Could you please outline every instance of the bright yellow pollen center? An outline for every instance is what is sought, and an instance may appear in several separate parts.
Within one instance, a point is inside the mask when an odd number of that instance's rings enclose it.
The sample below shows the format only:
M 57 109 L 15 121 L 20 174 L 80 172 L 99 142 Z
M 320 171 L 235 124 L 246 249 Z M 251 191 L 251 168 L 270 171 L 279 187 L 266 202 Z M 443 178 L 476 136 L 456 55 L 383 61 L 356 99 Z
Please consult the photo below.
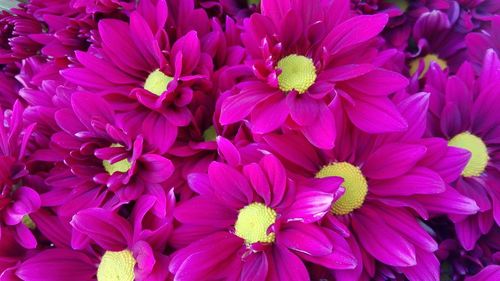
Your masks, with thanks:
M 134 267 L 136 262 L 132 254 L 129 250 L 125 250 L 117 252 L 111 251 L 106 251 L 102 257 L 97 272 L 97 281 L 133 281 L 135 277 L 134 271 Z
M 276 234 L 267 232 L 269 227 L 274 224 L 277 216 L 276 212 L 272 209 L 261 203 L 252 203 L 239 210 L 238 218 L 235 224 L 235 234 L 239 237 L 245 240 L 246 244 L 252 244 L 257 242 L 268 243 L 274 242 Z
M 468 150 L 471 154 L 471 157 L 468 162 L 462 173 L 463 176 L 468 177 L 478 176 L 483 173 L 487 165 L 489 158 L 487 148 L 484 142 L 478 137 L 468 132 L 463 132 L 453 137 L 448 143 L 451 147 L 452 146 Z
M 316 73 L 316 69 L 313 62 L 310 58 L 304 56 L 296 55 L 290 55 L 283 58 L 277 63 L 277 68 L 281 69 L 281 73 L 278 77 L 279 88 L 285 92 L 295 90 L 301 94 L 307 91 L 309 87 L 313 85 L 317 77 Z
M 206 129 L 203 133 L 203 137 L 205 141 L 215 141 L 217 136 L 214 126 L 210 126 L 210 127 Z
M 127 160 L 129 159 L 124 159 L 112 164 L 111 165 L 110 161 L 105 160 L 103 161 L 103 165 L 105 169 L 108 173 L 110 175 L 114 174 L 115 172 L 119 172 L 126 173 L 131 167 L 131 163 Z M 124 147 L 120 144 L 112 144 L 111 147 Z
M 166 75 L 161 71 L 158 69 L 149 74 L 149 75 L 146 80 L 143 88 L 158 96 L 161 96 L 163 92 L 165 92 L 169 83 L 173 80 L 173 78 Z
M 431 62 L 436 62 L 440 67 L 443 70 L 447 68 L 447 64 L 445 60 L 440 59 L 437 55 L 433 54 L 428 54 L 423 58 L 424 60 L 424 69 L 421 74 L 420 73 L 419 79 L 423 77 L 427 72 L 429 69 Z M 410 74 L 413 75 L 417 72 L 419 65 L 420 58 L 417 58 L 410 62 Z
M 360 169 L 352 164 L 345 162 L 335 162 L 325 166 L 316 174 L 316 178 L 322 178 L 334 176 L 342 177 L 344 181 L 341 186 L 345 189 L 345 191 L 341 198 L 332 205 L 332 212 L 337 215 L 345 215 L 362 206 L 368 191 L 368 184 Z
M 29 215 L 24 215 L 22 218 L 22 223 L 27 227 L 30 229 L 35 229 L 36 227 L 36 226 L 35 222 L 31 219 Z

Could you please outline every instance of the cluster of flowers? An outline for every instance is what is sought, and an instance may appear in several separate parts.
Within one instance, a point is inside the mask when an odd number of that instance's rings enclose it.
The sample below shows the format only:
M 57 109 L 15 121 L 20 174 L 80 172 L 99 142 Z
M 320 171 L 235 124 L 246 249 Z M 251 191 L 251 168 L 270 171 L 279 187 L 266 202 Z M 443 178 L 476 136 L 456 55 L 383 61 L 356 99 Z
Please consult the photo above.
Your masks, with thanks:
M 4 7 L 0 15 L 0 241 L 0 281 L 265 280 L 335 280 L 344 281 L 387 280 L 433 281 L 437 280 L 500 281 L 500 0 L 257 0 L 30 0 Z

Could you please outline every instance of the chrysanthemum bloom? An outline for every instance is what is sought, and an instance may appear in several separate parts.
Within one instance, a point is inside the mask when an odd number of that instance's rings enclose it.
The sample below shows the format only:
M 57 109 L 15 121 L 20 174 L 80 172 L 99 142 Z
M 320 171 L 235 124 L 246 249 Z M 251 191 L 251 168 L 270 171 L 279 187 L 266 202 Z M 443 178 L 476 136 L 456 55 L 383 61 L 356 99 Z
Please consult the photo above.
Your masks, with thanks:
M 209 77 L 212 70 L 212 58 L 202 51 L 202 45 L 199 39 L 210 25 L 208 19 L 202 10 L 190 9 L 187 0 L 178 12 L 184 17 L 192 19 L 191 25 L 181 27 L 179 23 L 186 24 L 185 20 L 176 22 L 165 0 L 145 0 L 139 2 L 137 9 L 130 14 L 130 23 L 115 19 L 104 19 L 99 21 L 98 28 L 101 41 L 90 48 L 88 52 L 76 52 L 76 57 L 81 65 L 77 67 L 66 69 L 62 73 L 67 80 L 86 89 L 112 95 L 108 96 L 116 110 L 116 114 L 124 115 L 127 120 L 124 124 L 128 130 L 141 131 L 147 143 L 153 143 L 159 151 L 166 152 L 175 139 L 178 126 L 187 126 L 192 117 L 187 107 L 196 91 L 201 91 L 210 85 Z M 200 34 L 195 30 L 201 28 Z M 190 31 L 181 33 L 189 28 Z
M 299 135 L 269 135 L 264 138 L 273 151 L 280 155 L 299 176 L 306 178 L 328 178 L 335 176 L 343 178 L 344 195 L 332 205 L 330 214 L 326 216 L 327 226 L 337 230 L 343 230 L 359 262 L 358 267 L 353 270 L 337 271 L 333 274 L 340 280 L 370 280 L 380 269 L 404 273 L 409 280 L 427 281 L 439 279 L 439 263 L 433 253 L 437 248 L 436 242 L 418 222 L 422 219 L 427 219 L 430 215 L 445 213 L 470 214 L 478 211 L 474 201 L 458 193 L 448 185 L 458 177 L 466 163 L 468 154 L 463 150 L 447 146 L 445 141 L 440 139 L 420 139 L 425 129 L 428 100 L 428 94 L 420 93 L 400 102 L 398 106 L 402 114 L 408 120 L 409 130 L 403 133 L 368 135 L 349 126 L 341 127 L 342 138 L 338 139 L 334 150 L 326 151 L 318 151 Z
M 191 174 L 189 181 L 190 187 L 200 195 L 183 202 L 176 208 L 174 216 L 182 224 L 174 231 L 172 243 L 178 247 L 186 246 L 173 254 L 169 268 L 177 280 L 198 280 L 202 279 L 219 280 L 243 280 L 247 278 L 258 280 L 309 280 L 309 276 L 302 260 L 337 269 L 355 268 L 356 263 L 345 240 L 337 233 L 324 231 L 314 223 L 322 218 L 329 210 L 331 204 L 338 196 L 340 178 L 319 179 L 306 186 L 297 186 L 289 179 L 283 166 L 273 155 L 266 155 L 259 161 L 236 167 L 219 162 L 211 162 L 207 174 Z
M 31 176 L 27 166 L 26 157 L 28 146 L 28 142 L 32 133 L 35 123 L 25 127 L 23 123 L 23 108 L 19 102 L 15 102 L 13 110 L 8 110 L 4 111 L 0 109 L 0 234 L 7 227 L 15 229 L 15 238 L 18 243 L 26 248 L 35 248 L 37 244 L 37 240 L 31 231 L 34 227 L 30 214 L 37 211 L 41 204 L 40 196 L 35 190 L 28 186 L 30 182 L 29 177 Z
M 376 37 L 384 27 L 387 21 L 387 15 L 361 16 L 350 17 L 349 1 L 340 0 L 327 4 L 323 1 L 285 1 L 261 1 L 262 14 L 253 14 L 244 24 L 242 40 L 249 56 L 244 67 L 238 66 L 241 81 L 230 91 L 234 93 L 223 102 L 220 121 L 223 125 L 230 124 L 246 119 L 250 120 L 252 131 L 257 134 L 270 133 L 285 124 L 300 131 L 316 146 L 322 148 L 333 148 L 336 133 L 332 110 L 346 111 L 353 124 L 369 133 L 402 131 L 408 126 L 387 96 L 407 86 L 407 80 L 399 74 L 381 68 L 382 61 L 388 59 L 379 57 L 375 47 Z
M 0 28 L 1 32 L 0 41 L 0 64 L 5 64 L 21 60 L 35 54 L 40 49 L 41 45 L 40 45 L 28 37 L 31 34 L 41 33 L 43 28 L 41 23 L 34 19 L 32 15 L 28 14 L 25 9 L 24 4 L 20 7 L 14 8 L 9 11 L 0 11 Z
M 122 217 L 113 211 L 96 208 L 92 208 L 81 211 L 74 216 L 70 224 L 74 227 L 72 239 L 67 232 L 46 228 L 44 233 L 49 237 L 64 244 L 56 243 L 56 248 L 45 249 L 36 254 L 29 257 L 19 265 L 10 269 L 10 273 L 25 281 L 60 280 L 67 280 L 86 281 L 90 280 L 107 281 L 125 281 L 142 280 L 161 281 L 170 280 L 168 270 L 168 257 L 163 254 L 164 249 L 172 228 L 172 213 L 175 200 L 174 194 L 170 190 L 168 198 L 157 198 L 146 195 L 137 200 L 128 219 Z M 68 243 L 72 243 L 74 250 L 70 250 Z M 66 241 L 59 241 L 62 235 Z M 44 222 L 48 222 L 49 217 L 45 217 Z
M 433 64 L 427 78 L 425 89 L 431 93 L 431 101 L 429 113 L 429 133 L 434 136 L 439 136 L 448 140 L 448 145 L 466 150 L 470 153 L 470 158 L 455 186 L 461 193 L 474 199 L 477 203 L 480 209 L 477 215 L 462 217 L 455 217 L 457 234 L 465 249 L 470 250 L 481 234 L 487 233 L 494 223 L 500 224 L 500 173 L 498 169 L 500 162 L 499 150 L 500 146 L 498 139 L 500 127 L 500 114 L 496 107 L 500 102 L 500 61 L 494 51 L 489 50 L 485 56 L 481 74 L 477 77 L 469 63 L 464 63 L 455 76 L 449 77 Z
M 434 11 L 424 13 L 420 16 L 413 27 L 412 36 L 417 45 L 417 49 L 414 54 L 419 57 L 410 61 L 410 75 L 416 75 L 421 79 L 428 70 L 431 62 L 435 62 L 443 69 L 450 67 L 454 72 L 465 59 L 466 55 L 465 34 L 457 31 L 455 26 L 457 18 L 453 18 L 454 12 L 450 16 L 445 13 L 447 11 L 433 10 Z M 458 7 L 450 7 L 450 9 L 458 9 Z
M 71 97 L 71 108 L 65 108 L 58 111 L 55 115 L 56 122 L 63 130 L 53 135 L 51 149 L 37 152 L 37 159 L 55 162 L 55 166 L 48 177 L 46 182 L 51 186 L 50 190 L 43 195 L 44 201 L 48 206 L 61 206 L 60 211 L 71 215 L 81 208 L 96 206 L 100 206 L 111 199 L 118 199 L 123 202 L 136 199 L 143 193 L 155 194 L 163 190 L 161 184 L 173 173 L 173 167 L 171 161 L 162 156 L 151 152 L 144 144 L 141 135 L 136 136 L 129 134 L 117 125 L 113 111 L 105 101 L 94 94 L 82 92 L 74 92 Z

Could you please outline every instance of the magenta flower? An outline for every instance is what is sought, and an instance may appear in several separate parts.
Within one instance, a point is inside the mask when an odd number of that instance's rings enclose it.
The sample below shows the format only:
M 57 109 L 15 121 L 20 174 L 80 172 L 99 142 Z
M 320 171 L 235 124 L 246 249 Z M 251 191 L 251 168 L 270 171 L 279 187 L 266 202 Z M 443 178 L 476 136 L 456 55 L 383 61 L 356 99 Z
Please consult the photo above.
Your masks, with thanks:
M 170 191 L 167 198 L 158 198 L 146 195 L 137 200 L 128 220 L 112 211 L 98 208 L 91 208 L 78 212 L 72 219 L 73 232 L 71 242 L 74 250 L 64 248 L 48 249 L 28 258 L 16 267 L 9 271 L 22 280 L 30 281 L 53 280 L 68 280 L 69 276 L 77 281 L 96 280 L 121 280 L 125 281 L 142 280 L 161 281 L 168 280 L 169 273 L 167 269 L 169 258 L 162 253 L 172 228 L 172 212 L 175 202 L 174 193 Z M 62 231 L 57 236 L 64 236 L 66 232 Z M 50 230 L 44 229 L 50 233 L 55 233 L 54 229 Z M 46 222 L 48 217 L 44 217 Z
M 61 109 L 55 114 L 55 118 L 62 131 L 55 133 L 52 137 L 52 149 L 41 151 L 37 154 L 38 159 L 55 162 L 55 166 L 46 182 L 53 188 L 43 195 L 45 203 L 49 205 L 63 206 L 64 213 L 71 215 L 83 208 L 102 206 L 106 203 L 111 204 L 133 200 L 145 193 L 154 194 L 163 189 L 162 184 L 173 173 L 173 167 L 171 162 L 163 156 L 150 152 L 143 142 L 142 135 L 132 136 L 119 127 L 114 118 L 114 113 L 106 102 L 94 94 L 82 92 L 74 92 L 71 97 L 72 108 Z
M 500 224 L 500 205 L 498 204 L 500 196 L 500 174 L 498 170 L 500 159 L 497 152 L 499 145 L 497 140 L 500 123 L 500 115 L 493 105 L 500 103 L 500 94 L 498 88 L 500 84 L 500 61 L 494 51 L 489 50 L 485 56 L 481 73 L 477 78 L 469 63 L 464 63 L 455 76 L 449 77 L 434 65 L 427 77 L 428 81 L 425 87 L 431 94 L 431 101 L 429 116 L 429 133 L 435 136 L 439 136 L 447 139 L 449 145 L 463 149 L 470 153 L 470 158 L 455 186 L 463 194 L 475 200 L 479 207 L 479 212 L 475 215 L 460 217 L 454 217 L 458 238 L 466 250 L 472 249 L 479 236 L 488 232 L 494 223 Z
M 242 37 L 248 56 L 245 67 L 238 66 L 240 75 L 245 78 L 232 89 L 233 94 L 223 102 L 220 121 L 224 125 L 235 123 L 249 117 L 252 132 L 258 134 L 269 133 L 285 125 L 301 131 L 311 143 L 320 148 L 333 148 L 336 132 L 332 111 L 345 111 L 354 125 L 369 133 L 402 131 L 408 126 L 387 96 L 407 86 L 407 80 L 399 74 L 381 68 L 377 52 L 374 48 L 377 36 L 387 23 L 387 15 L 362 16 L 350 17 L 348 10 L 348 1 L 340 0 L 328 5 L 320 1 L 261 1 L 262 14 L 255 14 L 245 21 Z
M 7 230 L 5 228 L 11 228 L 15 230 L 15 240 L 21 245 L 26 248 L 35 248 L 37 245 L 37 241 L 34 235 L 31 231 L 34 227 L 33 221 L 31 220 L 30 215 L 38 210 L 41 204 L 41 200 L 39 195 L 34 189 L 28 186 L 34 181 L 29 178 L 35 176 L 30 173 L 27 167 L 27 162 L 26 155 L 28 152 L 28 141 L 36 124 L 31 124 L 26 127 L 23 124 L 23 116 L 24 109 L 18 101 L 14 103 L 13 110 L 0 111 L 0 234 Z
M 344 238 L 332 231 L 324 231 L 313 223 L 319 220 L 329 211 L 331 203 L 339 196 L 339 178 L 319 179 L 306 186 L 297 186 L 287 177 L 285 169 L 273 155 L 264 155 L 260 161 L 236 167 L 219 162 L 212 162 L 208 169 L 208 174 L 192 174 L 189 178 L 190 187 L 200 195 L 181 203 L 176 209 L 174 216 L 181 224 L 174 232 L 172 243 L 178 247 L 185 247 L 178 250 L 173 256 L 169 267 L 171 272 L 175 274 L 177 280 L 200 280 L 207 276 L 216 279 L 244 279 L 251 276 L 257 280 L 309 280 L 309 276 L 303 261 L 321 264 L 328 268 L 341 269 L 355 268 L 356 263 Z
M 208 78 L 213 68 L 210 56 L 202 52 L 199 34 L 194 30 L 181 34 L 168 34 L 165 28 L 166 24 L 176 19 L 170 14 L 165 0 L 155 1 L 144 0 L 130 16 L 130 23 L 115 19 L 104 19 L 98 22 L 99 34 L 102 42 L 95 44 L 86 52 L 76 52 L 76 57 L 80 63 L 79 67 L 69 68 L 62 71 L 63 76 L 69 81 L 90 90 L 108 94 L 116 113 L 124 116 L 128 132 L 142 129 L 145 140 L 155 145 L 157 150 L 165 153 L 176 138 L 177 127 L 189 125 L 191 114 L 187 107 L 191 101 L 195 91 L 206 89 L 210 84 Z M 186 7 L 182 12 L 187 14 L 196 12 Z M 144 119 L 152 127 L 141 127 Z M 101 76 L 104 69 L 106 76 Z M 175 37 L 175 42 L 170 38 Z M 182 28 L 176 31 L 182 32 Z M 162 128 L 162 134 L 158 129 Z
M 439 263 L 433 253 L 437 248 L 437 244 L 419 223 L 423 219 L 428 219 L 430 215 L 449 214 L 474 214 L 478 208 L 473 200 L 459 194 L 449 184 L 458 177 L 466 162 L 467 153 L 459 149 L 448 147 L 445 141 L 440 139 L 420 139 L 425 129 L 427 108 L 429 95 L 421 93 L 404 100 L 398 104 L 399 110 L 408 121 L 409 127 L 406 132 L 380 135 L 368 135 L 345 124 L 341 132 L 343 137 L 338 139 L 334 150 L 320 151 L 315 148 L 299 135 L 270 135 L 263 137 L 270 147 L 290 164 L 289 168 L 304 179 L 339 177 L 343 178 L 344 195 L 332 205 L 330 214 L 326 215 L 327 227 L 342 232 L 347 238 L 359 263 L 356 269 L 332 272 L 338 280 L 369 280 L 382 268 L 389 272 L 403 272 L 409 280 L 439 280 Z

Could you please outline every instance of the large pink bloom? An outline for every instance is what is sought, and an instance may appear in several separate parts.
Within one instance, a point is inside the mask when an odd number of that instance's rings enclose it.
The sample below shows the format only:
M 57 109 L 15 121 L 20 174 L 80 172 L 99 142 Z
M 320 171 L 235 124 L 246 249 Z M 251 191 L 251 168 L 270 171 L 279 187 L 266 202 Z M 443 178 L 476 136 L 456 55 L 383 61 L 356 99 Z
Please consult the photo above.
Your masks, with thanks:
M 344 238 L 333 231 L 323 230 L 313 223 L 322 218 L 329 210 L 332 203 L 338 196 L 339 178 L 320 179 L 307 185 L 297 186 L 289 179 L 283 166 L 273 155 L 266 155 L 259 161 L 236 166 L 213 161 L 208 168 L 208 174 L 192 174 L 189 178 L 190 187 L 200 195 L 181 203 L 175 211 L 175 218 L 182 224 L 174 231 L 173 244 L 178 247 L 183 247 L 173 255 L 170 269 L 175 275 L 177 280 L 198 280 L 208 278 L 229 280 L 253 278 L 257 280 L 309 280 L 309 276 L 303 261 L 315 263 L 334 269 L 354 268 L 356 263 Z M 248 157 L 242 154 L 233 153 L 237 157 Z
M 116 204 L 136 199 L 145 193 L 152 194 L 157 194 L 164 191 L 162 184 L 173 172 L 172 163 L 166 158 L 153 152 L 144 144 L 142 136 L 129 134 L 116 122 L 112 109 L 103 99 L 94 94 L 82 92 L 75 92 L 70 96 L 71 108 L 60 109 L 55 115 L 56 122 L 62 130 L 52 135 L 51 142 L 51 149 L 39 150 L 37 154 L 37 159 L 53 162 L 54 166 L 46 181 L 52 188 L 43 195 L 46 206 L 62 206 L 58 211 L 71 216 L 78 210 L 85 208 Z
M 317 150 L 299 135 L 269 135 L 264 137 L 268 145 L 289 164 L 288 168 L 296 173 L 298 178 L 306 180 L 317 177 L 339 176 L 344 178 L 343 186 L 346 190 L 343 196 L 333 205 L 331 214 L 325 217 L 325 226 L 340 232 L 347 236 L 350 244 L 359 262 L 358 267 L 352 270 L 336 271 L 332 273 L 340 280 L 369 280 L 381 272 L 393 274 L 403 273 L 411 281 L 420 281 L 439 280 L 439 262 L 433 253 L 437 248 L 437 244 L 434 240 L 418 222 L 433 215 L 446 214 L 471 214 L 476 212 L 478 208 L 473 200 L 457 193 L 449 184 L 458 177 L 466 162 L 468 155 L 465 151 L 447 146 L 443 139 L 421 139 L 425 126 L 429 94 L 420 93 L 400 102 L 398 108 L 409 124 L 408 130 L 403 133 L 368 135 L 350 126 L 339 125 L 343 136 L 337 140 L 335 150 Z
M 67 80 L 86 89 L 107 94 L 116 110 L 126 121 L 127 130 L 142 131 L 146 141 L 155 145 L 158 151 L 165 152 L 175 140 L 177 133 L 177 127 L 188 125 L 192 117 L 187 107 L 196 91 L 202 91 L 210 85 L 209 77 L 213 67 L 211 57 L 202 51 L 200 37 L 207 33 L 208 19 L 202 10 L 195 10 L 193 5 L 181 5 L 177 11 L 168 6 L 165 0 L 153 1 L 153 0 L 140 1 L 136 10 L 130 14 L 130 22 L 114 19 L 99 20 L 98 29 L 101 41 L 95 44 L 86 52 L 76 51 L 76 57 L 80 64 L 73 68 L 66 69 L 62 73 Z M 182 20 L 176 17 L 176 13 L 183 14 Z M 189 23 L 185 20 L 198 17 Z M 143 127 L 143 122 L 148 125 Z
M 471 153 L 471 157 L 460 178 L 455 185 L 461 193 L 474 199 L 477 203 L 480 209 L 477 215 L 462 217 L 453 217 L 457 221 L 456 228 L 458 237 L 465 249 L 471 250 L 481 234 L 487 233 L 494 224 L 500 224 L 500 142 L 498 138 L 500 131 L 500 113 L 496 107 L 500 102 L 500 62 L 496 53 L 490 49 L 486 53 L 480 75 L 476 77 L 470 63 L 464 63 L 455 76 L 448 76 L 435 65 L 432 66 L 427 78 L 425 89 L 431 93 L 431 101 L 429 115 L 429 133 L 434 136 L 438 136 L 448 139 L 450 145 L 466 149 Z
M 271 132 L 285 125 L 303 133 L 311 143 L 320 148 L 333 148 L 336 131 L 332 111 L 344 111 L 356 126 L 369 133 L 402 131 L 408 126 L 387 96 L 405 87 L 408 81 L 400 74 L 386 70 L 382 66 L 395 53 L 389 50 L 379 54 L 376 48 L 378 43 L 377 37 L 389 19 L 385 14 L 351 17 L 348 0 L 337 0 L 330 3 L 318 0 L 308 1 L 261 1 L 262 14 L 254 14 L 244 22 L 242 40 L 248 55 L 245 65 L 236 67 L 242 80 L 230 91 L 234 94 L 224 100 L 220 120 L 223 125 L 234 123 L 243 120 L 249 120 L 253 133 L 262 134 Z

